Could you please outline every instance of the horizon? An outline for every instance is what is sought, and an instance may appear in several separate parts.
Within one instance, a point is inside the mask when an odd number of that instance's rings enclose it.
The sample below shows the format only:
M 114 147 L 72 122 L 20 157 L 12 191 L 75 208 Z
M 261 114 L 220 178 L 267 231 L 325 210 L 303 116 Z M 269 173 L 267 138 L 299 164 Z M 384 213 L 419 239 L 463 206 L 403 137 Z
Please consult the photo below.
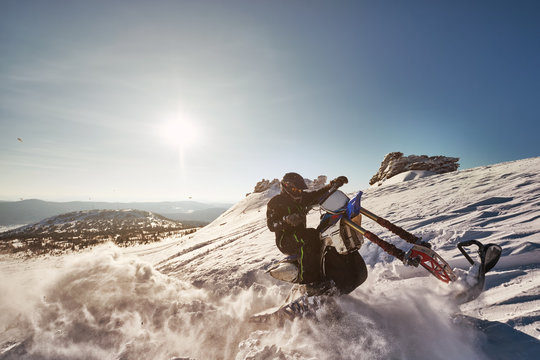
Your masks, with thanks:
M 256 3 L 248 1 L 147 2 L 111 3 L 106 1 L 78 2 L 55 0 L 44 3 L 3 2 L 0 18 L 0 198 L 9 201 L 34 198 L 49 201 L 141 202 L 186 201 L 237 203 L 261 180 L 279 178 L 293 170 L 306 178 L 348 176 L 345 191 L 365 189 L 386 154 L 394 151 L 418 155 L 460 157 L 460 170 L 540 156 L 537 135 L 540 131 L 539 87 L 540 27 L 535 15 L 540 11 L 540 3 L 499 1 L 437 3 L 421 0 L 376 2 L 326 1 Z
M 29 198 L 27 199 L 22 199 L 10 200 L 0 199 L 0 202 L 14 202 L 31 201 L 33 200 L 38 201 L 58 203 L 81 202 L 110 203 L 173 203 L 186 202 L 201 203 L 211 205 L 222 205 L 233 206 L 244 198 L 237 199 L 235 202 L 190 199 L 170 200 L 150 200 L 146 201 L 128 200 L 95 200 L 91 199 L 83 200 L 51 200 L 40 198 Z M 537 155 L 533 157 L 506 161 L 499 163 L 487 164 L 465 169 L 460 167 L 456 172 L 464 170 L 472 170 L 474 169 L 517 161 L 531 159 L 538 157 Z M 351 184 L 346 184 L 340 189 L 346 192 L 364 191 L 371 187 L 376 188 L 381 185 L 369 185 L 365 188 L 352 188 Z M 252 191 L 244 195 L 246 196 L 254 192 Z M 414 169 L 409 171 L 415 171 Z M 268 179 L 271 181 L 274 179 Z
M 102 203 L 116 203 L 121 204 L 154 203 L 195 203 L 207 205 L 222 206 L 231 206 L 235 203 L 219 202 L 206 202 L 194 200 L 177 200 L 155 201 L 106 201 L 84 200 L 75 200 L 61 201 L 47 200 L 36 198 L 30 198 L 28 199 L 10 200 L 6 200 L 0 199 L 0 202 L 14 202 L 33 201 L 37 201 L 55 203 Z
M 129 201 L 131 200 L 120 201 L 110 200 L 112 201 L 102 200 L 63 200 L 65 201 L 50 200 L 39 198 L 29 198 L 27 199 L 22 199 L 10 200 L 0 199 L 0 202 L 7 202 L 38 201 L 58 203 L 81 202 L 110 203 L 172 203 L 187 202 L 200 203 L 208 205 L 222 205 L 233 206 L 238 202 L 242 200 L 242 198 L 233 202 L 205 200 L 188 199 L 174 200 L 160 200 L 138 201 Z M 465 170 L 471 170 L 507 163 L 523 160 L 532 159 L 540 156 L 535 156 L 533 157 L 506 161 L 499 163 L 487 164 L 465 169 L 463 168 L 458 168 L 457 172 Z M 346 184 L 340 189 L 346 192 L 364 191 L 371 187 L 376 188 L 381 185 L 370 185 L 366 188 L 357 188 L 351 189 L 351 184 Z M 253 190 L 245 195 L 253 194 Z M 408 170 L 412 172 L 417 170 Z M 274 179 L 268 179 L 271 181 Z

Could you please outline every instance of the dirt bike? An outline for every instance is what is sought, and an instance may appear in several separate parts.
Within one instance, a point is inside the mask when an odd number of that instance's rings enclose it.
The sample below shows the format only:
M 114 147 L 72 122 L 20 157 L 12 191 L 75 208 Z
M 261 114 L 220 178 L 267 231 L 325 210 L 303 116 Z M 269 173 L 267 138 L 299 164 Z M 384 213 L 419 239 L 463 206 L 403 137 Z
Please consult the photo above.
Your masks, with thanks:
M 351 199 L 344 193 L 334 188 L 318 202 L 323 213 L 317 229 L 320 233 L 322 246 L 321 257 L 321 282 L 316 284 L 298 284 L 298 262 L 296 256 L 290 256 L 278 262 L 267 271 L 273 278 L 295 284 L 284 305 L 271 309 L 254 316 L 261 319 L 270 315 L 279 314 L 293 317 L 321 304 L 321 299 L 314 297 L 322 295 L 340 295 L 350 293 L 367 279 L 367 268 L 359 252 L 365 238 L 381 247 L 384 251 L 400 260 L 406 265 L 417 267 L 421 266 L 438 279 L 446 283 L 456 281 L 457 277 L 448 263 L 431 248 L 430 244 L 383 218 L 378 216 L 361 206 L 362 191 Z M 475 240 L 458 243 L 458 248 L 470 263 L 478 266 L 476 284 L 458 295 L 461 302 L 469 301 L 478 296 L 483 290 L 486 272 L 493 268 L 498 261 L 502 251 L 500 246 L 493 244 L 484 245 Z M 362 227 L 361 223 L 362 215 L 374 221 L 412 245 L 406 252 Z M 465 249 L 472 245 L 477 245 L 479 261 L 475 263 Z

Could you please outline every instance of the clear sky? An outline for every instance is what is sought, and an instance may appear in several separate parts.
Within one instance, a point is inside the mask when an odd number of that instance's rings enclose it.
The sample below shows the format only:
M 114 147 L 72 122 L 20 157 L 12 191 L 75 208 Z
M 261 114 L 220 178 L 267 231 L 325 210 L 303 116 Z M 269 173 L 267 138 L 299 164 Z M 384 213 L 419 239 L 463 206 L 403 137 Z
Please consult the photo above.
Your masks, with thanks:
M 365 189 L 386 153 L 400 151 L 409 154 L 460 156 L 461 169 L 540 155 L 540 1 L 516 1 L 359 1 L 40 1 L 0 0 L 0 199 L 40 198 L 46 200 L 146 201 L 181 200 L 238 202 L 261 178 L 280 178 L 285 172 L 296 171 L 307 177 L 348 175 L 348 190 Z

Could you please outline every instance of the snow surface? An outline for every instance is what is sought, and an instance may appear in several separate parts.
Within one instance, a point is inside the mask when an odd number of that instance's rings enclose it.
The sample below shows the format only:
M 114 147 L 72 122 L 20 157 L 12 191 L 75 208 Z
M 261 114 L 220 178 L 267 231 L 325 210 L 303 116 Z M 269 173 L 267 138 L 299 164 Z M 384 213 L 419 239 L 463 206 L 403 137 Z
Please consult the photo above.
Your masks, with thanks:
M 337 309 L 329 306 L 319 310 L 317 320 L 303 319 L 287 322 L 281 326 L 249 323 L 251 314 L 282 303 L 291 287 L 269 277 L 264 271 L 282 256 L 275 247 L 274 235 L 266 229 L 266 202 L 280 190 L 276 187 L 247 196 L 209 225 L 194 234 L 127 249 L 106 245 L 92 251 L 61 257 L 42 257 L 25 261 L 5 256 L 1 258 L 0 311 L 0 359 L 137 359 L 141 358 L 244 359 L 540 359 L 540 180 L 540 158 L 533 158 L 368 188 L 364 193 L 363 206 L 429 241 L 435 250 L 454 267 L 468 269 L 468 264 L 455 247 L 459 241 L 474 239 L 503 246 L 503 254 L 499 263 L 486 277 L 486 290 L 477 300 L 458 306 L 449 296 L 459 284 L 445 285 L 420 268 L 406 267 L 369 242 L 360 249 L 369 269 L 368 280 L 351 294 L 337 299 Z M 363 226 L 405 250 L 407 244 L 369 220 L 364 220 Z M 314 210 L 308 217 L 308 225 L 316 226 L 320 213 Z
M 27 224 L 14 224 L 16 225 L 0 226 L 0 234 L 4 232 L 5 232 L 21 227 L 25 226 Z
M 423 170 L 410 170 L 398 174 L 388 179 L 386 179 L 373 185 L 373 187 L 385 185 L 391 185 L 396 184 L 407 181 L 418 179 L 437 174 L 437 173 L 431 171 Z

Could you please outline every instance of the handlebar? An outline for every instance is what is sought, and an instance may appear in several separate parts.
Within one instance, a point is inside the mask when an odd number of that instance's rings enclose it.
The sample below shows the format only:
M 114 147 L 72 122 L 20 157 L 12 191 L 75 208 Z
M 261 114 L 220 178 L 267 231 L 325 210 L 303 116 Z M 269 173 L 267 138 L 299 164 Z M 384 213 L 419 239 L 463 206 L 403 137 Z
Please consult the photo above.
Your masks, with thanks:
M 468 241 L 464 241 L 459 243 L 457 246 L 460 251 L 465 257 L 471 265 L 474 265 L 474 262 L 464 248 L 473 245 L 477 245 L 479 249 L 478 250 L 480 254 L 485 246 L 477 240 L 470 240 Z

